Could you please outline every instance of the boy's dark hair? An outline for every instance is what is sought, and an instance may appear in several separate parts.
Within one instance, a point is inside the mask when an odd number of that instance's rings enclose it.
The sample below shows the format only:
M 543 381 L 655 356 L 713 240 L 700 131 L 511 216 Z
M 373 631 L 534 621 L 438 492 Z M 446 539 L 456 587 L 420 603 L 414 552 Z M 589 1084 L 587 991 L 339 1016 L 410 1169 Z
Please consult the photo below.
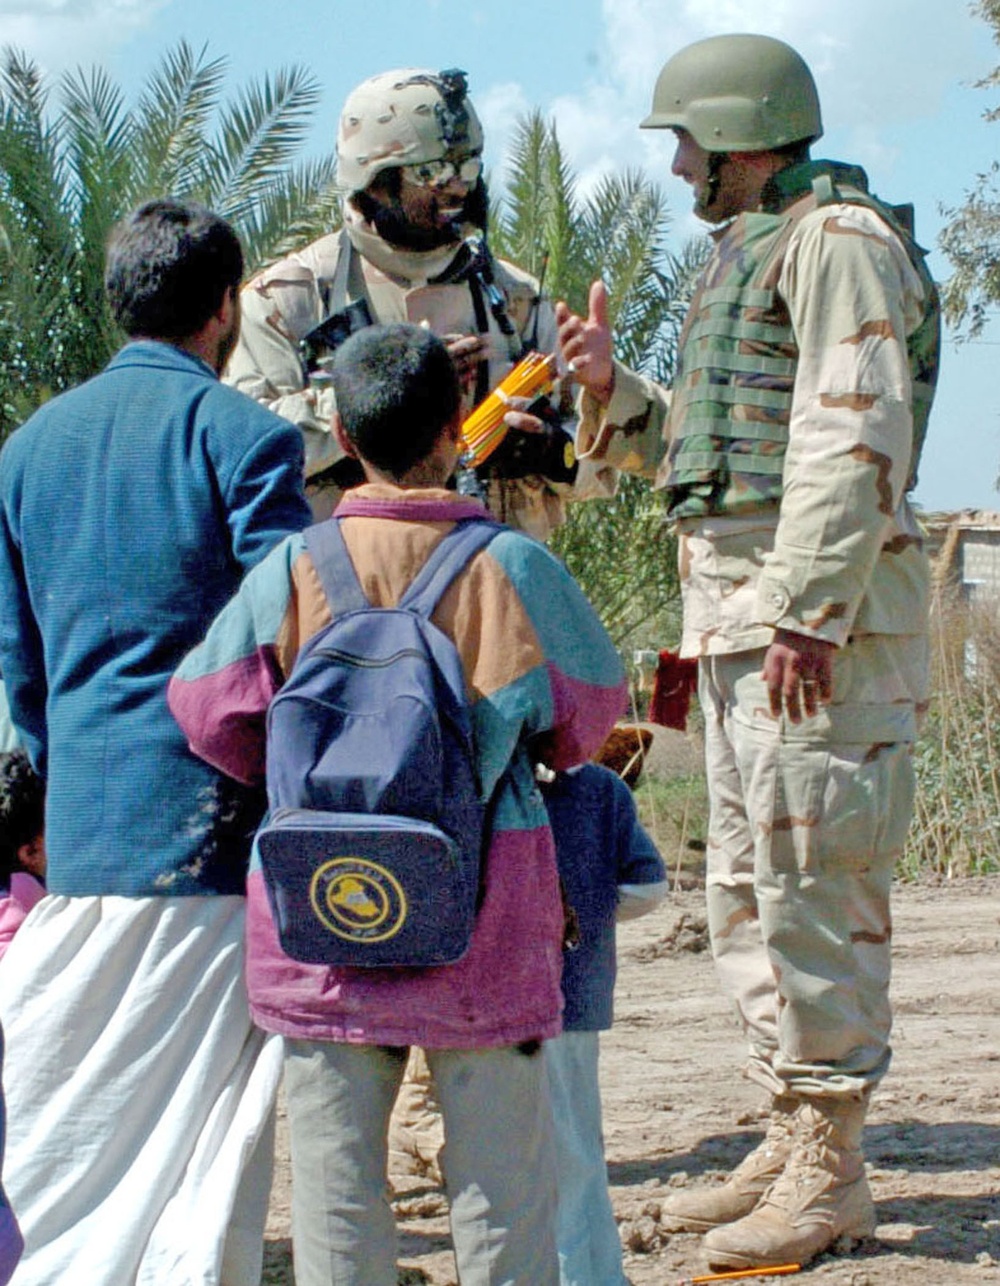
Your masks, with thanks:
M 338 411 L 346 434 L 362 459 L 397 479 L 430 454 L 447 423 L 453 418 L 460 404 L 459 384 L 451 357 L 441 340 L 422 327 L 406 323 L 369 326 L 355 333 L 337 349 L 331 370 Z
M 7 876 L 22 868 L 17 854 L 20 847 L 33 841 L 43 833 L 45 784 L 35 773 L 25 750 L 18 749 L 0 753 L 0 876 Z
M 104 284 L 113 315 L 128 337 L 144 336 L 180 340 L 196 333 L 219 308 L 227 291 L 238 290 L 244 272 L 243 252 L 237 235 L 224 219 L 201 206 L 162 199 L 145 202 L 117 224 L 108 241 Z

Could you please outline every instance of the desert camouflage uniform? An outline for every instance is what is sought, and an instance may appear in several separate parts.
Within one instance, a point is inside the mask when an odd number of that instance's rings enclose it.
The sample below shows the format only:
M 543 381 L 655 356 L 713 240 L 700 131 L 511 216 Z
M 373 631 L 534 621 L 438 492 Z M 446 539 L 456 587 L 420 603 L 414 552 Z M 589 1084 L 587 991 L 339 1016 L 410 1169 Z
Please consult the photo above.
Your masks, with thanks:
M 618 365 L 612 401 L 605 411 L 585 395 L 577 448 L 616 467 L 654 477 L 667 488 L 677 528 L 684 611 L 682 654 L 699 657 L 711 813 L 707 878 L 710 926 L 717 968 L 749 1035 L 749 1075 L 772 1093 L 855 1097 L 885 1074 L 889 1058 L 890 880 L 910 821 L 913 792 L 912 745 L 927 683 L 928 566 L 920 531 L 906 498 L 936 377 L 939 327 L 936 296 L 917 250 L 893 232 L 861 190 L 864 174 L 819 162 L 783 172 L 785 199 L 768 213 L 745 213 L 721 230 L 688 316 L 674 396 Z M 760 669 L 775 626 L 835 643 L 833 702 L 798 725 L 772 717 Z
M 335 231 L 255 276 L 243 290 L 241 335 L 223 379 L 301 427 L 305 440 L 307 489 L 317 517 L 328 516 L 341 493 L 328 478 L 321 483 L 318 478 L 344 457 L 329 429 L 334 403 L 332 388 L 317 381 L 307 383 L 298 346 L 303 337 L 329 315 L 329 296 L 342 242 L 341 233 Z M 448 272 L 463 246 L 462 241 L 434 251 L 412 252 L 389 245 L 346 206 L 349 238 L 355 247 L 371 312 L 377 322 L 425 322 L 438 335 L 479 334 L 472 292 L 467 281 L 439 284 L 434 279 Z M 490 481 L 488 501 L 497 518 L 544 540 L 564 518 L 564 500 L 613 495 L 616 475 L 609 467 L 592 463 L 580 467 L 573 485 L 553 482 L 538 476 Z M 555 351 L 556 335 L 552 304 L 539 296 L 535 279 L 506 261 L 495 260 L 495 278 L 516 334 L 505 336 L 492 312 L 486 307 L 489 388 L 495 387 L 520 356 L 525 342 L 545 353 Z

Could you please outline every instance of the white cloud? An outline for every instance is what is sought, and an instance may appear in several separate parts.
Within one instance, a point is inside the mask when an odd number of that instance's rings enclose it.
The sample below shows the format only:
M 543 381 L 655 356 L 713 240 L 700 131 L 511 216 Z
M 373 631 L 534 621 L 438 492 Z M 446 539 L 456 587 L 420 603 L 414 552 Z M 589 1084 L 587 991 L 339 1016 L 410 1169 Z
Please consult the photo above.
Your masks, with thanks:
M 483 92 L 477 92 L 474 96 L 476 110 L 482 122 L 486 143 L 486 163 L 495 170 L 503 168 L 506 162 L 506 146 L 518 120 L 532 109 L 521 85 L 513 82 L 493 83 Z
M 942 0 L 775 0 L 602 0 L 603 35 L 599 68 L 578 91 L 551 99 L 542 110 L 555 117 L 565 150 L 586 191 L 607 169 L 637 164 L 670 186 L 678 211 L 687 208 L 687 199 L 668 175 L 674 145 L 668 132 L 638 130 L 638 123 L 648 111 L 657 74 L 670 55 L 695 40 L 732 31 L 759 32 L 785 40 L 803 54 L 818 83 L 827 135 L 820 152 L 861 163 L 887 185 L 901 161 L 897 142 L 900 133 L 941 115 L 946 94 L 986 73 L 995 62 L 987 26 L 960 4 L 941 21 Z M 516 117 L 528 107 L 518 86 L 495 86 L 483 99 L 488 140 L 500 149 Z M 983 108 L 970 92 L 967 119 L 973 120 Z
M 670 22 L 665 22 L 665 0 L 604 0 L 604 18 L 617 79 L 625 85 L 637 78 L 650 91 L 658 68 L 673 52 L 694 40 L 731 31 L 759 32 L 788 41 L 805 57 L 818 81 L 826 109 L 850 126 L 864 119 L 898 120 L 933 113 L 947 87 L 969 72 L 984 24 L 960 5 L 942 22 L 941 0 L 838 0 L 835 5 L 826 0 L 686 0 L 670 7 Z
M 0 47 L 12 47 L 24 52 L 48 74 L 55 74 L 80 66 L 87 67 L 105 61 L 109 53 L 125 45 L 136 32 L 148 24 L 157 10 L 170 0 L 0 0 Z

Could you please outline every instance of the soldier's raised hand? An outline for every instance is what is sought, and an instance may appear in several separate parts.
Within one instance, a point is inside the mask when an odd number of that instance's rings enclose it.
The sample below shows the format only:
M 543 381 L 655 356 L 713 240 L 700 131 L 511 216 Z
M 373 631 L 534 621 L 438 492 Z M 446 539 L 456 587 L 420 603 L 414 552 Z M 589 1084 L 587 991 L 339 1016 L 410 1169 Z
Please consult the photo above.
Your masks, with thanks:
M 613 343 L 607 315 L 607 293 L 603 281 L 597 280 L 591 285 L 588 302 L 588 315 L 585 319 L 573 313 L 562 300 L 555 305 L 560 355 L 575 379 L 604 406 L 610 401 L 614 386 Z

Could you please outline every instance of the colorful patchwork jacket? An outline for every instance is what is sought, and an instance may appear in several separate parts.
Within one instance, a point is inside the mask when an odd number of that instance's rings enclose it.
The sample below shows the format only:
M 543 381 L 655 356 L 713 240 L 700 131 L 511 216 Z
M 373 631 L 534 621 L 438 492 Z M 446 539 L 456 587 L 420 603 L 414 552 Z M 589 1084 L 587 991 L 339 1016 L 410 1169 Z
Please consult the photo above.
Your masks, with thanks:
M 297 1037 L 363 1043 L 473 1048 L 548 1037 L 559 1032 L 562 911 L 551 833 L 527 746 L 537 738 L 553 768 L 581 763 L 598 748 L 625 706 L 621 661 L 598 619 L 565 569 L 540 543 L 518 532 L 504 531 L 470 562 L 441 599 L 432 619 L 456 642 L 472 696 L 478 766 L 484 795 L 496 790 L 493 832 L 485 864 L 485 891 L 468 953 L 454 965 L 424 969 L 352 969 L 300 964 L 281 952 L 256 856 L 248 880 L 247 983 L 254 1018 L 263 1028 Z M 286 540 L 254 571 L 171 681 L 168 701 L 194 752 L 243 783 L 261 781 L 264 770 L 264 714 L 303 645 L 331 616 L 301 535 Z M 456 520 L 485 514 L 480 503 L 439 489 L 411 490 L 368 484 L 350 492 L 338 506 L 344 537 L 365 592 L 375 606 L 396 603 L 437 542 Z

